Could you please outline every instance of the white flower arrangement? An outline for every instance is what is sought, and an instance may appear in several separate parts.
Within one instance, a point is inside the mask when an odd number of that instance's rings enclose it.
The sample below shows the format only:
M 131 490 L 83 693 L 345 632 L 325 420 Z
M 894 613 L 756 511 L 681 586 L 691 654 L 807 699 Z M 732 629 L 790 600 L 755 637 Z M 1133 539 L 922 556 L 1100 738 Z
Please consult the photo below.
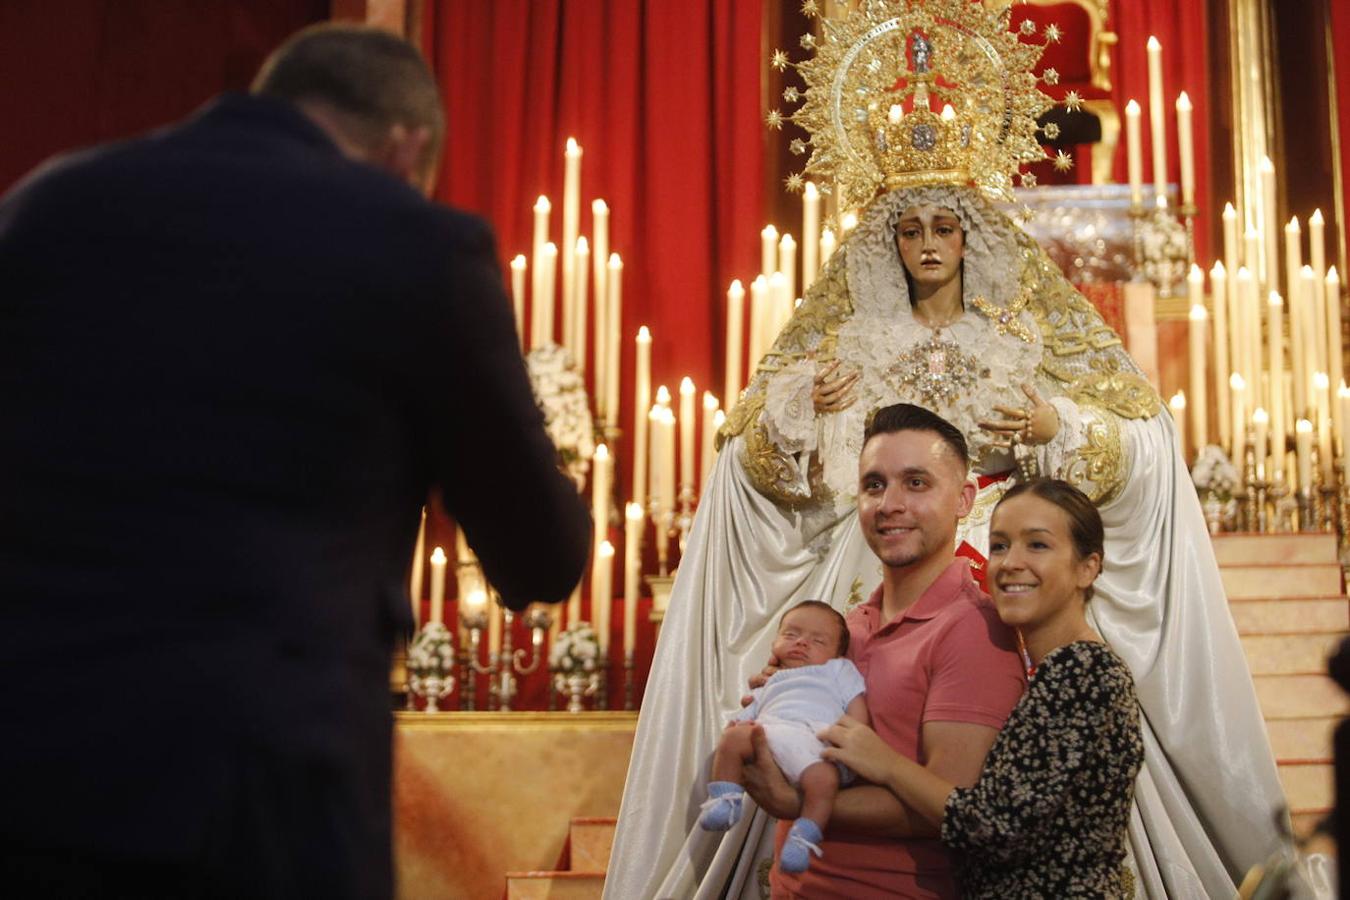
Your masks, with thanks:
M 593 423 L 585 383 L 568 350 L 556 344 L 547 343 L 530 351 L 525 359 L 537 403 L 544 416 L 546 430 L 557 448 L 569 474 L 577 484 L 579 490 L 584 487 L 591 457 L 595 449 Z
M 553 643 L 549 656 L 550 667 L 554 672 L 571 673 L 589 673 L 597 670 L 599 662 L 599 646 L 595 631 L 589 623 L 583 621 L 574 623 L 560 633 Z
M 1232 497 L 1238 483 L 1238 472 L 1221 447 L 1211 444 L 1202 449 L 1191 471 L 1191 477 L 1198 491 L 1203 496 L 1209 494 L 1224 502 Z
M 1189 257 L 1186 231 L 1183 225 L 1166 210 L 1155 210 L 1153 215 L 1146 220 L 1141 232 L 1142 266 L 1144 275 L 1157 286 L 1174 286 L 1183 284 L 1189 268 Z

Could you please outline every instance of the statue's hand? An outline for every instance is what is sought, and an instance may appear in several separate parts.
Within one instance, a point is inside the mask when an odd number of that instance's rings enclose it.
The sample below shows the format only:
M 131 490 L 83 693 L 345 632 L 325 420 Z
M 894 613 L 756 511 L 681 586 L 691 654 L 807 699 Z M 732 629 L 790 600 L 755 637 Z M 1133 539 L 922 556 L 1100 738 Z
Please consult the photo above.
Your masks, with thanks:
M 856 393 L 853 389 L 860 377 L 861 372 L 842 369 L 840 360 L 834 360 L 820 367 L 816 373 L 812 393 L 814 409 L 817 415 L 840 412 L 849 407 L 856 399 Z
M 993 411 L 1004 418 L 1000 420 L 983 421 L 978 423 L 980 428 L 1003 439 L 995 442 L 1006 447 L 1018 442 L 1031 445 L 1043 445 L 1054 439 L 1059 429 L 1059 416 L 1053 405 L 1043 399 L 1031 384 L 1024 384 L 1020 387 L 1031 405 L 1018 408 L 995 406 Z

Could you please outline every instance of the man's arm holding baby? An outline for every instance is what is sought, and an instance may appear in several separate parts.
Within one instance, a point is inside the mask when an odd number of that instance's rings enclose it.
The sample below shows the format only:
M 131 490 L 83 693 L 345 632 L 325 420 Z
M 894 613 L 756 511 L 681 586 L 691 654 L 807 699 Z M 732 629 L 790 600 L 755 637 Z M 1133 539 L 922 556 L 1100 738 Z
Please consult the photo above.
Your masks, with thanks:
M 830 822 L 831 829 L 898 838 L 936 838 L 938 830 L 900 802 L 890 790 L 876 785 L 863 784 L 841 790 L 836 799 Z M 986 756 L 998 733 L 996 729 L 983 725 L 962 722 L 932 721 L 922 725 L 921 738 L 926 768 L 956 786 L 969 787 L 978 780 Z M 784 777 L 774 762 L 761 729 L 756 729 L 751 735 L 755 756 L 744 768 L 745 789 L 762 809 L 779 819 L 794 819 L 800 814 L 801 798 L 797 791 Z

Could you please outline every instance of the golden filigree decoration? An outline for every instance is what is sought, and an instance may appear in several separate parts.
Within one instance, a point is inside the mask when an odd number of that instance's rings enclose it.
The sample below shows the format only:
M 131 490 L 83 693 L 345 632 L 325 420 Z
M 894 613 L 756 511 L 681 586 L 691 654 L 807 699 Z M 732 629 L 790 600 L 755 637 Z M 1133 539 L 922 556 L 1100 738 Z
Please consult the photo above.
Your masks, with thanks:
M 1035 335 L 1020 319 L 1020 313 L 1027 307 L 1030 298 L 1026 293 L 1022 293 L 1006 307 L 997 306 L 982 296 L 973 297 L 971 302 L 975 309 L 991 322 L 996 332 L 1001 335 L 1011 335 L 1026 343 L 1035 342 Z
M 1136 373 L 1123 371 L 1099 371 L 1081 377 L 1070 383 L 1066 392 L 1067 396 L 1080 406 L 1096 406 L 1126 419 L 1146 419 L 1156 415 L 1161 409 L 1161 399 L 1146 379 Z
M 1099 411 L 1085 429 L 1085 441 L 1066 468 L 1066 480 L 1070 481 L 1099 506 L 1115 498 L 1126 481 L 1127 467 L 1118 419 L 1110 413 Z
M 862 594 L 862 587 L 863 583 L 861 577 L 856 577 L 850 586 L 848 595 L 845 601 L 844 608 L 846 614 L 865 600 Z
M 863 0 L 841 20 L 825 19 L 812 56 L 796 65 L 806 85 L 804 103 L 790 118 L 811 135 L 812 154 L 804 172 L 822 183 L 836 182 L 843 207 L 864 207 L 880 189 L 932 183 L 973 184 L 992 198 L 1012 199 L 1013 177 L 1021 164 L 1045 158 L 1037 136 L 1036 118 L 1054 104 L 1040 89 L 1034 71 L 1044 46 L 1023 41 L 1009 29 L 1009 9 L 993 10 L 969 0 Z M 784 64 L 780 50 L 771 60 L 780 70 Z

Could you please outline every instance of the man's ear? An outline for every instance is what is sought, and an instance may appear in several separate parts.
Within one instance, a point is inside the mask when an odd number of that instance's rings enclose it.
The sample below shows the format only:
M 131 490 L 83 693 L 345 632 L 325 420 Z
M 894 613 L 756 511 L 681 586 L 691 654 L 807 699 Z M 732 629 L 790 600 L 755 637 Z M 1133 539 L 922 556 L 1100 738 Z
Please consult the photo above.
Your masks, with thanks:
M 425 164 L 432 140 L 431 129 L 425 126 L 409 127 L 397 122 L 389 130 L 381 146 L 371 157 L 370 161 L 402 181 L 427 194 L 431 191 Z

